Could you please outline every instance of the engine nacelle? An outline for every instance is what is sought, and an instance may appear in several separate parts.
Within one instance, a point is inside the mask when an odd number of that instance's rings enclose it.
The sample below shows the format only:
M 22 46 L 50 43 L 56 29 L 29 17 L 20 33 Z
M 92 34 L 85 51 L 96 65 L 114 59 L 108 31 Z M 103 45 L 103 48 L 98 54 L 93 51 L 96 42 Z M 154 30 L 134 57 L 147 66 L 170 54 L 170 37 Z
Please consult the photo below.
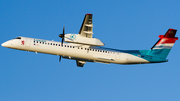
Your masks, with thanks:
M 81 44 L 89 45 L 96 46 L 104 46 L 104 43 L 101 42 L 101 40 L 94 38 L 89 38 L 80 36 L 82 35 L 76 34 L 65 34 L 65 39 L 64 37 L 66 43 L 67 42 Z

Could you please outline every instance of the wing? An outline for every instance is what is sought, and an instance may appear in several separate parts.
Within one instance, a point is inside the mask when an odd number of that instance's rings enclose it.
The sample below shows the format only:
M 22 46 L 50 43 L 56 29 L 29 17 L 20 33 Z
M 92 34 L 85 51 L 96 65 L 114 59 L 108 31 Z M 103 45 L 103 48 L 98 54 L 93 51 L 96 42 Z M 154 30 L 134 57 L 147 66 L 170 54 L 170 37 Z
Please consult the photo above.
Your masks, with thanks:
M 91 38 L 92 38 L 93 31 L 92 33 L 93 27 L 92 18 L 92 14 L 86 14 L 83 21 L 82 25 L 80 29 L 79 34 L 84 37 Z

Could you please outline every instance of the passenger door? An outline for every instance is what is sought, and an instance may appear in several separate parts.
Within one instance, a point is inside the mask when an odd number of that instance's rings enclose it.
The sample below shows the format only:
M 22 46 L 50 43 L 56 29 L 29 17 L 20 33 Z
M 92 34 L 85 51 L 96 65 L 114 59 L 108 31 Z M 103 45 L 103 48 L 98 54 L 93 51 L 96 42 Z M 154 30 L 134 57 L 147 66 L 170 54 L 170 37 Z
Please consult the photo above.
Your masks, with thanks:
M 25 43 L 25 46 L 30 46 L 32 42 L 31 43 L 32 39 L 28 38 L 24 39 L 27 40 L 23 43 Z

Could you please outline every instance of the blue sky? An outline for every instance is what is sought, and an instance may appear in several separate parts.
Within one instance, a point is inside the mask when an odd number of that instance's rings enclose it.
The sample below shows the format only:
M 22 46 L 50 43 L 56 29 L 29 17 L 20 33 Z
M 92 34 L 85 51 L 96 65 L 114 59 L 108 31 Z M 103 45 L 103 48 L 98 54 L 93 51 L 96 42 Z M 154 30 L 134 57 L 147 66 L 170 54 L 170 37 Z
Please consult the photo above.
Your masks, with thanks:
M 58 60 L 58 56 L 22 51 L 0 47 L 0 95 L 0 100 L 3 101 L 100 101 L 176 101 L 180 100 L 180 75 L 179 46 L 180 44 L 178 40 L 175 44 L 168 57 L 169 61 L 170 62 L 157 64 L 135 65 L 125 65 L 92 63 L 88 63 L 82 68 L 76 67 L 76 62 L 72 60 L 63 59 L 59 64 Z M 94 37 L 99 38 L 104 43 L 106 47 L 129 50 L 142 49 L 150 49 L 158 39 L 158 35 L 164 34 L 169 28 L 177 29 L 177 38 L 179 35 L 180 25 L 180 1 L 178 0 L 107 0 L 102 1 L 95 0 L 25 0 L 0 0 L 0 44 L 17 36 L 21 36 L 60 41 L 62 40 L 58 36 L 62 31 L 64 25 L 65 27 L 65 33 L 78 33 L 84 17 L 86 13 L 93 13 Z

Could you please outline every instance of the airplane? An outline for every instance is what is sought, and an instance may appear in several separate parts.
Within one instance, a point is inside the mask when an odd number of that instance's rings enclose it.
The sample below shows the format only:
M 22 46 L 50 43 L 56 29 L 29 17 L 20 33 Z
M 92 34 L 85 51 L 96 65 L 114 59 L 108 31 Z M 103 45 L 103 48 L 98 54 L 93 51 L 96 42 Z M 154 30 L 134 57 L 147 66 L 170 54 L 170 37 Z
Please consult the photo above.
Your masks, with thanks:
M 167 57 L 176 40 L 178 40 L 178 37 L 174 37 L 177 31 L 176 29 L 168 29 L 168 31 L 164 34 L 166 35 L 159 35 L 159 40 L 153 45 L 151 49 L 147 50 L 122 50 L 107 48 L 103 47 L 104 43 L 99 39 L 95 38 L 93 38 L 93 31 L 92 14 L 85 14 L 85 16 L 79 32 L 80 33 L 76 34 L 71 33 L 65 34 L 65 27 L 63 27 L 63 33 L 58 35 L 63 40 L 60 42 L 47 40 L 34 38 L 22 37 L 18 37 L 14 39 L 12 39 L 1 44 L 4 47 L 20 50 L 28 51 L 38 53 L 42 53 L 56 55 L 60 56 L 59 59 L 59 63 L 61 60 L 61 58 L 76 60 L 76 63 L 78 67 L 83 67 L 86 62 L 95 62 L 108 64 L 112 63 L 117 64 L 142 64 L 157 63 L 166 62 L 168 61 Z M 63 42 L 65 41 L 66 43 Z

